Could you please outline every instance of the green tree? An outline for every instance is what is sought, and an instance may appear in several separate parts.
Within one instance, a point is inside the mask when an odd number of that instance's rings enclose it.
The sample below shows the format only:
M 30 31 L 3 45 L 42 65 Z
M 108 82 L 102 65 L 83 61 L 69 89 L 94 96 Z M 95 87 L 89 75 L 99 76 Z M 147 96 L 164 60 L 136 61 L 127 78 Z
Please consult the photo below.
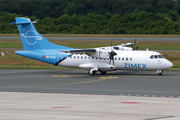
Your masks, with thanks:
M 63 11 L 64 13 L 65 14 L 72 15 L 76 13 L 76 6 L 75 2 L 70 2 Z

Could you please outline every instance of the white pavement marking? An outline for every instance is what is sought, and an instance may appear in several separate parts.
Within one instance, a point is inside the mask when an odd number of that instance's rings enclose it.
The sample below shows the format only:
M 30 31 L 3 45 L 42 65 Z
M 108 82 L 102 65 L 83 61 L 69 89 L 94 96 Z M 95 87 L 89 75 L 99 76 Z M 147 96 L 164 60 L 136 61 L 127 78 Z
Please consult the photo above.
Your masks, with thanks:
M 65 94 L 43 93 L 29 93 L 7 92 L 0 92 L 1 99 L 0 100 L 0 119 L 5 120 L 23 120 L 27 119 L 32 120 L 88 120 L 140 120 L 146 120 L 154 118 L 164 118 L 168 116 L 172 116 L 171 119 L 174 120 L 180 120 L 180 105 L 179 98 L 171 98 L 149 97 L 141 97 L 127 96 L 124 98 L 118 96 L 102 95 L 98 95 L 76 94 Z M 136 102 L 141 104 L 123 104 L 123 102 L 126 103 Z

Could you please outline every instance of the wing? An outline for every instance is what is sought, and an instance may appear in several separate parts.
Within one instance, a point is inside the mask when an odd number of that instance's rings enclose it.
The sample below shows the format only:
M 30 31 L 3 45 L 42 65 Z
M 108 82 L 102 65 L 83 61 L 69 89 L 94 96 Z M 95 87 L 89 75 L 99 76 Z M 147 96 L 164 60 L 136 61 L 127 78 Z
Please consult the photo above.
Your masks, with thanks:
M 131 50 L 133 49 L 128 47 L 131 46 L 135 45 L 135 43 L 126 43 L 128 44 L 124 44 L 117 46 L 112 47 L 112 46 L 100 48 L 85 49 L 81 49 L 67 50 L 61 50 L 58 52 L 62 52 L 74 54 L 81 54 L 79 55 L 85 54 L 92 57 L 103 58 L 109 58 L 111 56 L 111 52 L 114 50 L 129 50 L 133 51 Z
M 135 45 L 135 43 L 129 43 L 125 44 L 122 44 L 122 47 L 127 47 Z
M 84 54 L 91 55 L 95 53 L 96 51 L 96 49 L 76 49 L 74 50 L 66 50 L 60 51 L 58 52 L 62 52 L 74 54 Z
M 65 50 L 61 51 L 61 50 L 58 52 L 62 52 L 74 54 L 82 54 L 80 55 L 85 54 L 92 57 L 101 58 L 109 58 L 110 55 L 108 50 L 106 50 L 102 48 L 96 48 L 92 49 L 79 49 L 69 50 Z

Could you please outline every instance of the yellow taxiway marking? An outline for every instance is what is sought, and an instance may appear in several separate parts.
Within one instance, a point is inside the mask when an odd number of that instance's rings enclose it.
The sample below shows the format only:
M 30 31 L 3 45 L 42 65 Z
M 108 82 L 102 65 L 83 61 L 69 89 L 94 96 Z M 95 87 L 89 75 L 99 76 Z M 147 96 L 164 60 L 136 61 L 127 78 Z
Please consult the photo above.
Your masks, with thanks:
M 100 77 L 100 79 L 87 81 L 77 82 L 67 83 L 57 84 L 51 85 L 50 86 L 54 86 L 67 85 L 81 84 L 88 83 L 96 82 L 103 81 L 109 79 L 114 79 L 119 77 L 115 77 L 109 76 L 111 77 Z M 33 85 L 36 86 L 49 86 L 49 85 Z M 56 77 L 57 77 L 57 76 L 56 75 Z M 60 77 L 60 76 L 59 75 L 59 77 Z
M 72 76 L 64 75 L 60 75 L 62 76 L 56 75 L 52 76 L 53 77 L 70 77 Z
M 114 77 L 110 76 L 108 77 L 101 77 L 99 78 L 110 79 L 114 79 L 119 77 Z
M 59 84 L 55 84 L 56 86 L 59 85 L 66 85 L 79 84 L 88 83 L 101 81 L 114 78 L 114 79 L 119 77 L 115 77 L 109 76 L 111 77 L 100 77 L 100 79 L 96 80 L 87 81 L 79 82 L 69 83 Z

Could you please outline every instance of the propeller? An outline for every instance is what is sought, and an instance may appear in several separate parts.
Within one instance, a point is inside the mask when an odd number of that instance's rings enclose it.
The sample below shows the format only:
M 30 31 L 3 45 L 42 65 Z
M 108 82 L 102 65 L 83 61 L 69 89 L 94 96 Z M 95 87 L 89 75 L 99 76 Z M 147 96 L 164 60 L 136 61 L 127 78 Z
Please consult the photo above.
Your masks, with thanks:
M 112 60 L 113 62 L 113 66 L 114 64 L 114 56 L 118 54 L 112 50 L 112 40 L 111 42 L 111 52 L 109 52 L 109 56 L 110 54 L 109 59 L 110 59 L 109 64 L 110 64 Z
M 139 47 L 140 46 L 135 47 L 136 43 L 136 37 L 134 43 L 135 43 L 133 47 L 133 50 L 137 50 Z

